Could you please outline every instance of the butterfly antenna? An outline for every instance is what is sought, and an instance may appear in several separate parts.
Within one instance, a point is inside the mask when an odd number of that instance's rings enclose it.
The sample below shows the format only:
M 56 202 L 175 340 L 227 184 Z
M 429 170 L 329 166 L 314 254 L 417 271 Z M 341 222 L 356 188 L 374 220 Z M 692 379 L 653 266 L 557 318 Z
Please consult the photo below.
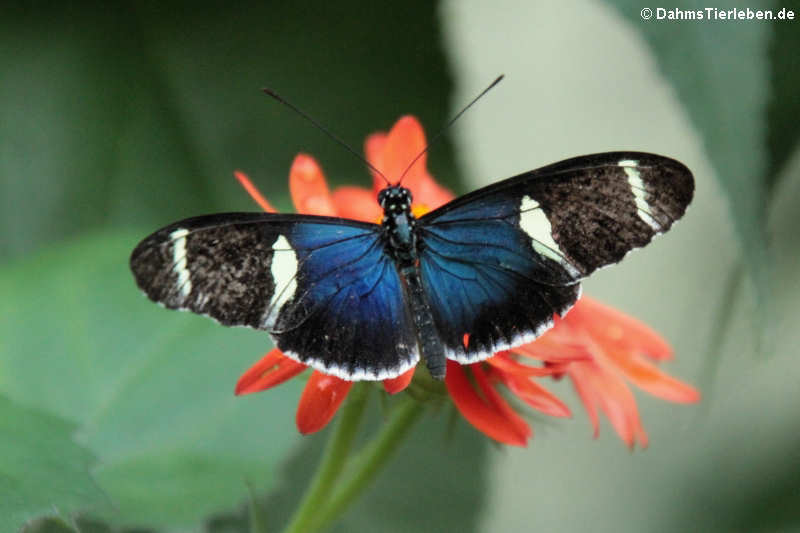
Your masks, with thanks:
M 449 121 L 441 129 L 437 134 L 432 137 L 430 141 L 422 151 L 414 158 L 401 175 L 397 185 L 399 185 L 402 180 L 414 165 L 437 141 L 441 139 L 443 135 L 462 115 L 480 99 L 500 82 L 504 78 L 504 74 L 501 74 L 487 87 L 462 109 Z
M 328 137 L 351 153 L 361 161 L 371 170 L 383 178 L 388 186 L 390 183 L 383 173 L 370 163 L 367 159 L 330 131 L 302 110 L 276 93 L 272 88 L 263 88 L 262 91 L 266 94 L 295 112 L 313 125 Z

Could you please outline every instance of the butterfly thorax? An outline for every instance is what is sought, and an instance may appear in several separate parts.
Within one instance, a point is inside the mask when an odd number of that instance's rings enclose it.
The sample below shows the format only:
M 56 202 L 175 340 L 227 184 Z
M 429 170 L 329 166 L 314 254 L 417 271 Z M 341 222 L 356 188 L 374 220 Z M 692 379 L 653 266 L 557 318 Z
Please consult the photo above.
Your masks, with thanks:
M 415 230 L 416 220 L 411 211 L 412 194 L 408 189 L 398 186 L 391 186 L 379 191 L 378 200 L 384 211 L 382 222 L 386 249 L 388 253 L 398 264 L 401 269 L 411 267 L 417 263 L 417 242 Z

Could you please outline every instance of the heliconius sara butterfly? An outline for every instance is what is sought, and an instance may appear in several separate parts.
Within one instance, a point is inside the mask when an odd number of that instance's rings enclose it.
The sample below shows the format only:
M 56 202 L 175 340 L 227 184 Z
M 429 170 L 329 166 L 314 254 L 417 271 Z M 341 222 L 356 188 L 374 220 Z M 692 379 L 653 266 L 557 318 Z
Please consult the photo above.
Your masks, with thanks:
M 381 224 L 338 218 L 294 214 L 226 213 L 194 217 L 168 225 L 144 239 L 133 251 L 129 262 L 138 286 L 153 300 L 169 308 L 190 310 L 231 326 L 246 326 L 267 331 L 284 354 L 316 369 L 349 380 L 380 380 L 396 377 L 424 359 L 433 377 L 444 378 L 446 358 L 467 364 L 487 359 L 498 351 L 532 341 L 553 325 L 553 313 L 563 316 L 580 296 L 580 281 L 600 267 L 620 261 L 631 250 L 648 244 L 655 235 L 667 231 L 684 213 L 694 194 L 693 174 L 682 163 L 663 156 L 637 152 L 609 152 L 572 158 L 503 180 L 460 197 L 416 219 L 411 212 L 411 191 L 399 185 L 388 185 L 376 198 L 385 213 Z

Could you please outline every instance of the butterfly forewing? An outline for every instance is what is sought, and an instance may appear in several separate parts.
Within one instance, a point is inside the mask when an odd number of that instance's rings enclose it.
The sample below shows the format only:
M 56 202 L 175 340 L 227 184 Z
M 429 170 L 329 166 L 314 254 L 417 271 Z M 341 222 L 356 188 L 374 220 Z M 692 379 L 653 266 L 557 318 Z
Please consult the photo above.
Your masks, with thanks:
M 283 253 L 276 245 L 281 233 L 287 226 L 285 222 L 276 220 L 269 225 L 263 224 L 269 215 L 240 213 L 229 213 L 191 218 L 170 225 L 154 233 L 142 241 L 131 254 L 130 265 L 138 285 L 153 300 L 173 309 L 184 309 L 210 316 L 225 325 L 250 327 L 264 329 L 269 319 L 270 304 L 276 292 L 276 279 L 275 272 L 285 260 L 280 257 Z
M 415 364 L 419 358 L 413 330 L 408 319 L 404 295 L 397 272 L 380 245 L 380 226 L 347 220 L 296 215 L 229 213 L 188 219 L 168 226 L 146 238 L 133 252 L 130 263 L 138 284 L 151 299 L 174 309 L 185 309 L 212 317 L 225 325 L 250 327 L 270 331 L 279 348 L 296 359 L 322 371 L 351 379 L 381 379 L 398 375 Z
M 571 266 L 578 270 L 579 277 L 585 277 L 599 267 L 617 262 L 631 249 L 647 245 L 654 235 L 667 231 L 684 213 L 693 196 L 694 184 L 691 172 L 681 163 L 666 157 L 640 152 L 611 152 L 573 158 L 516 176 L 462 196 L 423 217 L 424 224 L 438 226 L 449 222 L 481 218 L 474 213 L 485 205 L 495 205 L 496 216 L 513 224 L 513 217 L 518 216 L 517 226 L 533 240 L 533 246 L 540 255 L 557 259 L 569 271 Z M 529 228 L 546 228 L 538 233 L 529 232 Z M 493 216 L 482 210 L 483 217 Z

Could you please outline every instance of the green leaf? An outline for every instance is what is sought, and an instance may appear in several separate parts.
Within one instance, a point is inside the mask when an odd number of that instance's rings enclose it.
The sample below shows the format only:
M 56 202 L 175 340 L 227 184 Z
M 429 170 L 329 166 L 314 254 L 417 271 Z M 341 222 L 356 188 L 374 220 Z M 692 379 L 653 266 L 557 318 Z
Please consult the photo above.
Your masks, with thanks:
M 740 239 L 740 245 L 761 305 L 767 302 L 769 293 L 768 278 L 769 263 L 765 232 L 765 213 L 770 166 L 767 144 L 767 104 L 770 93 L 770 74 L 768 50 L 772 33 L 772 24 L 751 21 L 692 21 L 644 20 L 640 17 L 641 4 L 628 0 L 609 0 L 631 23 L 649 44 L 662 73 L 675 89 L 690 118 L 701 134 L 705 148 L 728 199 L 732 219 Z M 698 0 L 681 3 L 681 10 L 704 10 L 709 5 Z M 752 10 L 774 8 L 772 2 L 759 1 L 748 4 Z
M 157 219 L 159 213 L 181 207 L 195 212 L 212 205 L 210 193 L 205 189 L 198 159 L 187 142 L 185 127 L 180 121 L 163 78 L 147 53 L 137 19 L 123 9 L 103 11 L 88 6 L 56 7 L 46 16 L 46 10 L 5 8 L 0 21 L 0 63 L 3 67 L 0 89 L 0 137 L 5 140 L 0 147 L 0 228 L 4 228 L 0 258 L 34 250 L 38 244 L 54 242 L 61 238 L 114 221 L 129 222 L 140 218 Z
M 797 93 L 800 86 L 800 48 L 800 34 L 797 30 L 797 21 L 776 20 L 772 23 L 773 33 L 770 44 L 769 55 L 771 70 L 771 96 L 768 107 L 768 134 L 767 138 L 769 162 L 767 176 L 767 185 L 772 190 L 789 159 L 797 148 L 800 137 L 800 100 Z M 795 17 L 800 17 L 800 11 L 795 10 Z
M 0 531 L 9 532 L 16 531 L 27 521 L 44 514 L 59 514 L 66 518 L 75 512 L 106 503 L 104 496 L 89 474 L 89 468 L 94 461 L 92 455 L 86 448 L 75 443 L 72 437 L 75 430 L 74 424 L 47 413 L 21 406 L 0 395 Z
M 697 461 L 691 471 L 691 482 L 681 489 L 683 494 L 682 504 L 674 506 L 670 514 L 671 530 L 678 531 L 687 529 L 696 531 L 796 532 L 800 527 L 800 451 L 793 440 L 785 435 L 794 435 L 798 427 L 794 419 L 784 418 L 782 424 L 777 417 L 759 428 L 759 445 L 741 452 L 723 439 L 736 431 L 722 429 L 715 437 L 724 443 L 709 442 L 706 451 L 716 457 L 716 461 Z
M 248 483 L 264 491 L 274 483 L 275 466 L 299 438 L 292 419 L 301 383 L 288 383 L 270 392 L 236 399 L 232 392 L 237 376 L 271 347 L 268 336 L 262 332 L 223 328 L 204 318 L 160 309 L 141 295 L 128 272 L 127 258 L 137 238 L 111 235 L 102 235 L 84 239 L 0 270 L 0 389 L 14 399 L 79 424 L 79 438 L 99 459 L 94 471 L 99 484 L 108 494 L 112 504 L 99 514 L 114 523 L 132 525 L 192 525 L 206 515 L 240 502 L 248 492 Z

